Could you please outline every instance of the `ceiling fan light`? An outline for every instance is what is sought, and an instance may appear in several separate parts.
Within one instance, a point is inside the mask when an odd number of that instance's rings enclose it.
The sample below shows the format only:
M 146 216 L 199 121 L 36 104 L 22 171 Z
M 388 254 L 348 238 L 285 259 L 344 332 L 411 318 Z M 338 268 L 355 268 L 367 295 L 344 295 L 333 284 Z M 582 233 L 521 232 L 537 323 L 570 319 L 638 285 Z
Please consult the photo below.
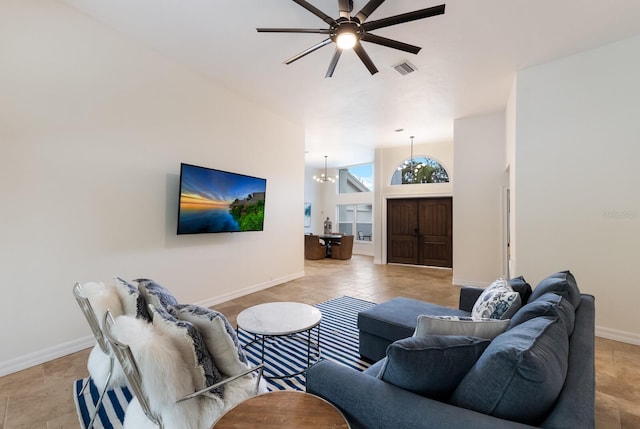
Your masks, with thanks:
M 349 31 L 345 31 L 337 36 L 336 42 L 339 48 L 344 50 L 347 49 L 352 49 L 355 45 L 357 41 L 356 35 Z

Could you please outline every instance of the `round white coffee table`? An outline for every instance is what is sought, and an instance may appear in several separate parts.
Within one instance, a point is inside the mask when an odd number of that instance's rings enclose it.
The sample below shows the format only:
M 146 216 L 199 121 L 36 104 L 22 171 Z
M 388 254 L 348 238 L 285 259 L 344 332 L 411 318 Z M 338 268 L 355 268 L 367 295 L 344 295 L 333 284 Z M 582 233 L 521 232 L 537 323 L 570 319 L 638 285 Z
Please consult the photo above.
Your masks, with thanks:
M 306 368 L 296 372 L 275 376 L 264 376 L 268 378 L 287 378 L 303 373 L 310 367 L 312 350 L 313 349 L 318 360 L 320 356 L 320 325 L 322 318 L 321 311 L 310 305 L 294 302 L 272 302 L 256 305 L 248 308 L 239 313 L 237 317 L 237 329 L 254 335 L 254 340 L 243 346 L 245 349 L 256 343 L 261 342 L 261 360 L 264 365 L 265 347 L 265 339 L 272 337 L 287 337 L 293 340 L 302 340 L 307 345 L 307 363 Z M 317 327 L 317 340 L 313 341 L 310 332 Z

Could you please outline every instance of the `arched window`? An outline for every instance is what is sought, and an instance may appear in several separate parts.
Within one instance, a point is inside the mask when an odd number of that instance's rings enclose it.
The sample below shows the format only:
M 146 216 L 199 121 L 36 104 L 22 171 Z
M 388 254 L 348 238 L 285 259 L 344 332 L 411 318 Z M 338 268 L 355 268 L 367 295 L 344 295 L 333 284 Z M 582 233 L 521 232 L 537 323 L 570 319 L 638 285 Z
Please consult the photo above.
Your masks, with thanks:
M 406 160 L 398 166 L 391 179 L 391 185 L 417 184 L 432 183 L 449 183 L 449 177 L 445 168 L 437 161 L 431 158 L 423 157 L 416 157 Z

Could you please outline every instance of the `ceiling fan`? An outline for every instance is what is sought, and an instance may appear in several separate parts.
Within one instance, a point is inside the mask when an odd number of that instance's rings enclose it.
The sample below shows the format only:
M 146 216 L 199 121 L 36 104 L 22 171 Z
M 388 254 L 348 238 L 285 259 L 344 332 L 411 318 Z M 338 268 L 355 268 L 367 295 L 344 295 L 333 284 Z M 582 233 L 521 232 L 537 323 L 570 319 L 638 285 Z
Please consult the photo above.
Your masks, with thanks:
M 325 77 L 332 77 L 343 49 L 353 49 L 372 75 L 378 72 L 378 70 L 362 46 L 361 41 L 368 42 L 416 54 L 420 51 L 421 47 L 416 46 L 368 33 L 373 30 L 442 14 L 445 12 L 445 4 L 441 5 L 367 22 L 368 17 L 386 0 L 371 0 L 354 16 L 350 16 L 353 9 L 353 0 L 338 0 L 339 18 L 335 20 L 304 0 L 292 0 L 327 23 L 330 27 L 326 29 L 287 28 L 257 28 L 257 32 L 298 33 L 307 33 L 328 34 L 328 38 L 285 61 L 285 64 L 289 64 L 331 43 L 336 43 L 336 48 Z

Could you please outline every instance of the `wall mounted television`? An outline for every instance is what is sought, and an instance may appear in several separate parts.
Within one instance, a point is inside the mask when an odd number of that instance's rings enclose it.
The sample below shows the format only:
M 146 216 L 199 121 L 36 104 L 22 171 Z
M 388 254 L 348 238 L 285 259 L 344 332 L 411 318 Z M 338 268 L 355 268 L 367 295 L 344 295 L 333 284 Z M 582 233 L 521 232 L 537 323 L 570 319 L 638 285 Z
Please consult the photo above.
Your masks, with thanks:
M 249 231 L 263 231 L 264 220 L 266 187 L 266 179 L 198 166 L 182 163 L 180 177 L 180 192 L 177 235 L 190 234 L 232 232 Z

